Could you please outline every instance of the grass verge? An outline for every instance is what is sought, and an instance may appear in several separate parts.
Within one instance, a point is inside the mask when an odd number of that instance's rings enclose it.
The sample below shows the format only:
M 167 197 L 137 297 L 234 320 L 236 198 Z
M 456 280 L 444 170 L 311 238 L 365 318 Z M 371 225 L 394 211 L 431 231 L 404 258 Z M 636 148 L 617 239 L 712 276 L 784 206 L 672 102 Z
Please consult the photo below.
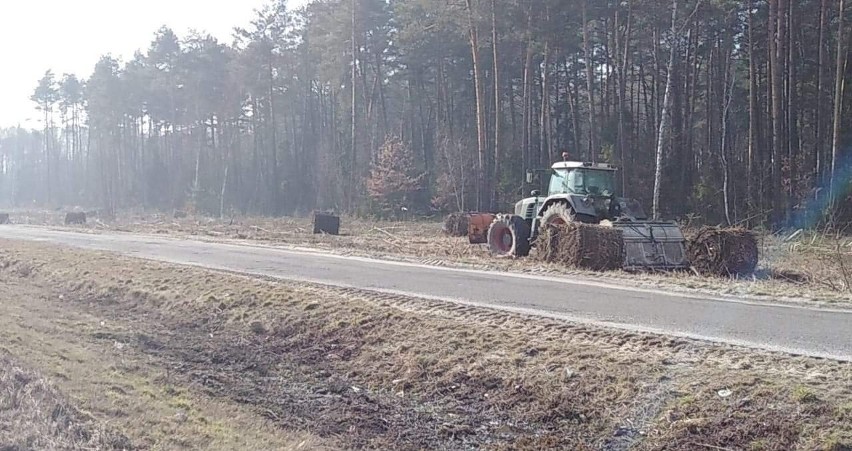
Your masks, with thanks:
M 206 407 L 191 402 L 199 396 L 226 405 L 238 405 L 263 418 L 278 431 L 296 430 L 343 448 L 418 449 L 449 448 L 530 449 L 738 449 L 763 446 L 767 449 L 828 449 L 852 445 L 852 426 L 847 417 L 852 395 L 852 369 L 848 364 L 773 354 L 638 333 L 627 333 L 439 302 L 303 284 L 280 283 L 44 245 L 4 242 L 0 254 L 0 279 L 4 284 L 40 287 L 43 316 L 60 309 L 90 318 L 89 327 L 69 327 L 67 332 L 89 346 L 113 349 L 121 359 L 144 363 L 181 390 L 166 403 L 193 418 L 210 416 Z M 17 301 L 23 316 L 34 307 Z M 17 352 L 27 352 L 29 341 L 16 346 Z

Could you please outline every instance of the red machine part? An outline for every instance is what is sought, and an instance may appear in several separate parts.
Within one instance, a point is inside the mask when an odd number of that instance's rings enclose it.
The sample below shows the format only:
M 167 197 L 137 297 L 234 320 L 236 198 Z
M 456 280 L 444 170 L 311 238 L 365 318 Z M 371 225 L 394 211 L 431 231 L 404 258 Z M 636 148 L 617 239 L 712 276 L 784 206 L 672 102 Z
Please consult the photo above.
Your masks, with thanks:
M 487 243 L 487 236 L 489 227 L 495 219 L 496 215 L 489 213 L 484 213 L 472 212 L 469 217 L 468 236 L 470 244 L 483 244 Z

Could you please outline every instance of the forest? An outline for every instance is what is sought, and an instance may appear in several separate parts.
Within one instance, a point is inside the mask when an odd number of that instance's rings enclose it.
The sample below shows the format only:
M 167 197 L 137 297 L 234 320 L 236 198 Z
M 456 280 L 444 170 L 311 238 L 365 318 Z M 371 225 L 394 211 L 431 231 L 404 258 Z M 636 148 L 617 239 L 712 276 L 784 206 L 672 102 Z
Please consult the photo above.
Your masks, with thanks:
M 107 209 L 186 210 L 217 217 L 232 215 L 300 215 L 318 209 L 370 216 L 431 215 L 458 210 L 505 211 L 534 187 L 525 182 L 526 169 L 546 168 L 566 152 L 571 159 L 612 163 L 620 167 L 619 190 L 661 217 L 774 228 L 814 226 L 849 216 L 852 167 L 852 100 L 845 81 L 851 81 L 848 0 L 316 0 L 297 11 L 278 0 L 257 11 L 251 26 L 235 29 L 232 43 L 194 32 L 182 37 L 166 27 L 152 31 L 152 43 L 126 62 L 105 54 L 89 74 L 56 74 L 49 70 L 33 84 L 32 100 L 40 113 L 40 129 L 0 129 L 0 204 L 16 207 L 80 206 Z

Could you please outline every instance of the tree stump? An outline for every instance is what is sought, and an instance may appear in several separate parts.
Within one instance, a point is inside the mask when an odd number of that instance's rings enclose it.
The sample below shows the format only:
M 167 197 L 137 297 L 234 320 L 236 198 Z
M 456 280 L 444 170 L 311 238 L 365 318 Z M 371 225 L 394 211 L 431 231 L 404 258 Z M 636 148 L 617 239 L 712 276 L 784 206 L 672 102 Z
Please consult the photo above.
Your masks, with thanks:
M 339 235 L 340 223 L 340 219 L 338 216 L 328 213 L 318 212 L 314 212 L 313 219 L 313 234 L 320 234 Z
M 86 224 L 87 219 L 85 212 L 67 212 L 65 218 L 65 224 L 68 225 L 77 224 L 81 225 Z
M 10 224 L 10 215 L 7 213 L 0 213 L 0 224 Z

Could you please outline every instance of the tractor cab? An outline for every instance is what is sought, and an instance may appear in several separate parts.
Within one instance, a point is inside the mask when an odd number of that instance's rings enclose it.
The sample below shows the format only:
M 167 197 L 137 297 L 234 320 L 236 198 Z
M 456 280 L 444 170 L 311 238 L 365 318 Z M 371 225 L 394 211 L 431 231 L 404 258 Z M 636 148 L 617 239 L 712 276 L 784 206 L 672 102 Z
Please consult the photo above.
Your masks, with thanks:
M 615 191 L 615 177 L 616 169 L 610 165 L 574 162 L 561 162 L 553 165 L 550 179 L 548 196 L 567 194 L 602 197 L 611 197 Z
M 537 172 L 548 172 L 550 176 L 546 195 L 542 196 L 539 191 L 534 191 L 532 197 L 521 200 L 515 207 L 515 214 L 527 220 L 534 235 L 538 232 L 538 220 L 549 207 L 555 204 L 565 204 L 580 222 L 597 223 L 604 219 L 613 220 L 626 216 L 632 219 L 646 219 L 645 213 L 637 202 L 616 197 L 616 182 L 617 168 L 609 164 L 571 161 L 564 161 L 553 164 L 549 170 Z M 531 184 L 534 180 L 534 171 L 529 171 L 526 179 Z

